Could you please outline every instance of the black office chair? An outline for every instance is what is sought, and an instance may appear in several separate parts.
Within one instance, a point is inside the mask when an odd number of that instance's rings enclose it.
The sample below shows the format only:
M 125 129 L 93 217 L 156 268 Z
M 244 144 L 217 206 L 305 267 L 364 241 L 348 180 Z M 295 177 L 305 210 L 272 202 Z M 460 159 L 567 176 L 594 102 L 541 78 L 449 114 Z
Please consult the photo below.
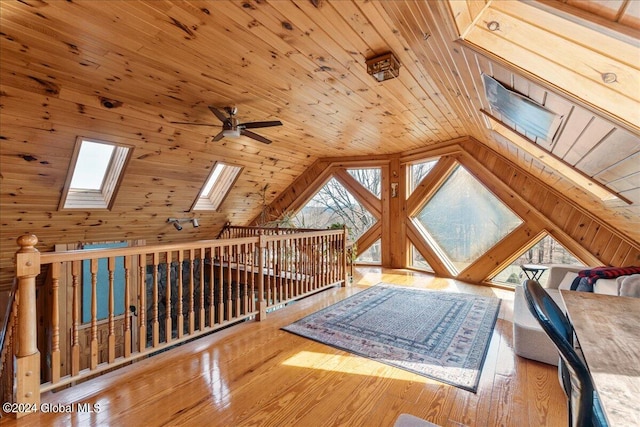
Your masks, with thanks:
M 568 396 L 569 410 L 569 426 L 576 427 L 607 426 L 607 422 L 592 381 L 589 371 L 584 362 L 577 353 L 572 344 L 573 338 L 573 330 L 571 325 L 563 312 L 540 284 L 536 281 L 526 280 L 523 285 L 526 300 L 532 314 L 536 318 L 559 352 L 560 358 L 559 370 L 565 392 Z

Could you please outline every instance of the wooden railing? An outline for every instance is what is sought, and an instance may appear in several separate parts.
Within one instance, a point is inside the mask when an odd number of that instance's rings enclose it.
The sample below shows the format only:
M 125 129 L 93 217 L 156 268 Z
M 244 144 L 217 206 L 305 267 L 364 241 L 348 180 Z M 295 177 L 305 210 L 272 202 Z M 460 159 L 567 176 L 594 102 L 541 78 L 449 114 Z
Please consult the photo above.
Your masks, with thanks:
M 234 238 L 258 236 L 262 234 L 269 235 L 279 235 L 290 234 L 306 232 L 326 231 L 323 229 L 293 228 L 276 226 L 274 227 L 246 226 L 237 226 L 226 223 L 222 230 L 221 230 L 217 238 Z
M 160 351 L 177 344 L 241 321 L 252 319 L 262 320 L 270 310 L 331 286 L 346 283 L 346 230 L 324 230 L 303 233 L 269 234 L 179 244 L 40 253 L 36 250 L 37 236 L 23 236 L 17 240 L 21 247 L 16 256 L 19 301 L 15 329 L 18 336 L 15 403 L 37 403 L 41 392 L 54 389 Z M 36 278 L 44 265 L 49 267 L 44 291 L 35 299 Z M 38 348 L 36 317 L 46 319 Z M 45 312 L 36 313 L 36 306 Z

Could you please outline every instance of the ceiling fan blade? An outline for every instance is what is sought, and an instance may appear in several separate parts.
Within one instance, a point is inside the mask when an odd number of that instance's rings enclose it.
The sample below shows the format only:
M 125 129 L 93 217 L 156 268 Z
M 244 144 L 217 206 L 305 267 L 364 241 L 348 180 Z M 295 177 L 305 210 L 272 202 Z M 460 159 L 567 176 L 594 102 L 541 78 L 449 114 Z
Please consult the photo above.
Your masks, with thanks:
M 221 140 L 224 136 L 223 131 L 222 131 L 216 135 L 213 139 L 213 141 L 217 141 Z
M 281 126 L 283 122 L 279 121 L 263 121 L 261 122 L 250 122 L 239 124 L 238 126 L 243 128 L 245 129 L 260 128 L 277 126 Z
M 208 107 L 213 114 L 222 122 L 224 123 L 228 121 L 229 119 L 224 113 L 212 106 L 208 106 Z
M 241 134 L 248 137 L 258 141 L 266 144 L 270 144 L 272 141 L 264 137 L 253 132 L 242 129 Z
M 182 122 L 172 121 L 169 123 L 176 124 L 182 124 L 200 126 L 208 126 L 218 127 L 221 125 L 213 124 L 198 123 L 188 122 Z

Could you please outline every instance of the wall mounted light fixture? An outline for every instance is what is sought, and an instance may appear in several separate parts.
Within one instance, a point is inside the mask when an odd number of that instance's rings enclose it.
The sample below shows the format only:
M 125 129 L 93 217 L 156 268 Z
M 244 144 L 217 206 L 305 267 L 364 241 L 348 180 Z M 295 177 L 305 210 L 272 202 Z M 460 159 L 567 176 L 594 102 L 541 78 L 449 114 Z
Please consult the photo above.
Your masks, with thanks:
M 183 229 L 183 228 L 180 224 L 182 223 L 191 222 L 194 228 L 200 227 L 199 226 L 199 222 L 197 218 L 167 218 L 167 223 L 173 224 L 174 227 L 179 231 Z

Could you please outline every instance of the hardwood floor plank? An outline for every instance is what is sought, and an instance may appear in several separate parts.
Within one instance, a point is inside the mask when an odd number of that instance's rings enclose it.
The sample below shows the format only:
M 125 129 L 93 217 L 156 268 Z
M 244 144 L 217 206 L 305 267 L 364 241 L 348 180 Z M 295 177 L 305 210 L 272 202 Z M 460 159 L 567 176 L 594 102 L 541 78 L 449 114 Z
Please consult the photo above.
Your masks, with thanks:
M 2 427 L 51 425 L 72 426 L 113 425 L 174 426 L 208 425 L 213 426 L 391 426 L 400 413 L 409 413 L 443 426 L 561 426 L 566 424 L 566 402 L 558 383 L 556 367 L 515 357 L 512 346 L 513 291 L 479 286 L 408 270 L 389 270 L 372 267 L 358 267 L 353 286 L 332 288 L 271 313 L 261 322 L 250 321 L 239 324 L 67 389 L 43 395 L 43 403 L 63 405 L 82 403 L 98 404 L 101 412 L 39 413 L 20 419 L 2 418 Z M 503 300 L 476 394 L 288 333 L 280 328 L 380 282 L 451 292 L 461 292 L 495 296 Z

